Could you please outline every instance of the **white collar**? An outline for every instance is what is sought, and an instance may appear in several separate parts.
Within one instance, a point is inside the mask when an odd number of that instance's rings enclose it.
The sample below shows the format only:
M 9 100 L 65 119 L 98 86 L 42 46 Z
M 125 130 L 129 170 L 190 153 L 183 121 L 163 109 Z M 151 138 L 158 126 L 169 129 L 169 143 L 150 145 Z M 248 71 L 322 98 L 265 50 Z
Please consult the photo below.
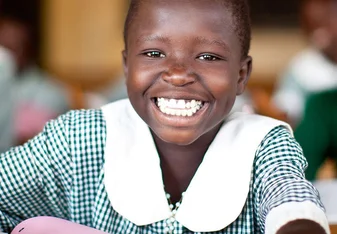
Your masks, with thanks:
M 280 122 L 269 119 L 255 115 L 251 115 L 252 122 L 261 121 L 255 132 L 247 120 L 246 115 L 237 115 L 233 114 L 221 129 L 211 145 L 185 193 L 184 197 L 175 217 L 182 225 L 195 232 L 205 232 L 221 230 L 233 222 L 240 214 L 245 204 L 250 186 L 252 166 L 256 150 L 261 141 L 268 132 Z M 146 225 L 170 218 L 171 212 L 165 194 L 159 158 L 150 132 L 147 126 L 133 109 L 129 101 L 125 100 L 107 105 L 102 108 L 105 118 L 107 127 L 107 134 L 105 154 L 105 187 L 114 210 L 137 225 Z M 248 142 L 241 141 L 247 139 L 247 133 L 253 134 Z M 246 142 L 243 148 L 242 142 Z

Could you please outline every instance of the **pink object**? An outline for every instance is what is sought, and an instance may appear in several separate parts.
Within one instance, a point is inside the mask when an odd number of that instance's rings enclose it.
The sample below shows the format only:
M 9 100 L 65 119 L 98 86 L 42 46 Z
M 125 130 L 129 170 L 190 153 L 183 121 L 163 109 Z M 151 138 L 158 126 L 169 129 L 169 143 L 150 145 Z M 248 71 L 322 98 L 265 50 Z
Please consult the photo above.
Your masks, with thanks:
M 37 134 L 42 131 L 44 126 L 48 121 L 57 116 L 56 114 L 46 108 L 40 107 L 35 104 L 31 103 L 22 103 L 17 106 L 14 119 L 15 125 L 15 132 L 16 138 L 20 140 L 23 139 L 27 140 L 31 138 Z
M 37 217 L 28 219 L 22 222 L 15 227 L 11 234 L 107 234 L 107 233 L 96 229 L 68 221 L 63 219 L 45 216 L 40 216 L 42 217 Z

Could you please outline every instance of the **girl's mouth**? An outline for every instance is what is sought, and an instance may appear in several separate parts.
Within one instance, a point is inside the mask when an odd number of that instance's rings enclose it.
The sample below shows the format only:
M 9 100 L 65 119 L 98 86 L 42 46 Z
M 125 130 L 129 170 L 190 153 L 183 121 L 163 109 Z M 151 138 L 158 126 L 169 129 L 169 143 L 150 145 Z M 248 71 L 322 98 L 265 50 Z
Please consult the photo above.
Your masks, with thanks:
M 203 107 L 205 103 L 203 101 L 197 100 L 174 99 L 171 98 L 171 99 L 160 97 L 156 97 L 158 98 L 154 98 L 154 101 L 157 106 L 162 113 L 173 116 L 177 116 L 190 117 L 194 115 Z

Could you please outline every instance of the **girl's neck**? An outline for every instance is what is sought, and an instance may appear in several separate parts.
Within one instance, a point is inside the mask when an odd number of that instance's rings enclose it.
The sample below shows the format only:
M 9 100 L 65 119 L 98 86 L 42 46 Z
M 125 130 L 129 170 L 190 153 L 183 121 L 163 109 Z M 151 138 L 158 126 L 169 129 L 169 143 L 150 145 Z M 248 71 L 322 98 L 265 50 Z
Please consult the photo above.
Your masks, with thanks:
M 186 190 L 203 159 L 205 154 L 207 151 L 209 146 L 212 142 L 218 130 L 218 128 L 201 137 L 193 143 L 189 145 L 184 146 L 172 144 L 165 142 L 159 138 L 154 134 L 153 135 L 157 148 L 160 157 L 163 180 L 165 188 L 165 191 L 171 195 L 171 201 L 174 203 L 180 200 L 182 193 Z

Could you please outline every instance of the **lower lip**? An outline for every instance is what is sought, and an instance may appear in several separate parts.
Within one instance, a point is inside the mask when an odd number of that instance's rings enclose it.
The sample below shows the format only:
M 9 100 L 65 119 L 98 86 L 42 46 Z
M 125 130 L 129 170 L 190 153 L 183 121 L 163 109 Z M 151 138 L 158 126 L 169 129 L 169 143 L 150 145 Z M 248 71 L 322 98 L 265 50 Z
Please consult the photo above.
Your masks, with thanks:
M 167 126 L 171 126 L 173 127 L 182 128 L 192 126 L 202 121 L 202 117 L 206 111 L 209 105 L 209 103 L 204 103 L 204 104 L 196 113 L 191 116 L 181 116 L 169 115 L 164 113 L 160 111 L 159 107 L 156 105 L 154 101 L 150 102 L 152 103 L 153 108 L 158 120 L 163 124 Z

